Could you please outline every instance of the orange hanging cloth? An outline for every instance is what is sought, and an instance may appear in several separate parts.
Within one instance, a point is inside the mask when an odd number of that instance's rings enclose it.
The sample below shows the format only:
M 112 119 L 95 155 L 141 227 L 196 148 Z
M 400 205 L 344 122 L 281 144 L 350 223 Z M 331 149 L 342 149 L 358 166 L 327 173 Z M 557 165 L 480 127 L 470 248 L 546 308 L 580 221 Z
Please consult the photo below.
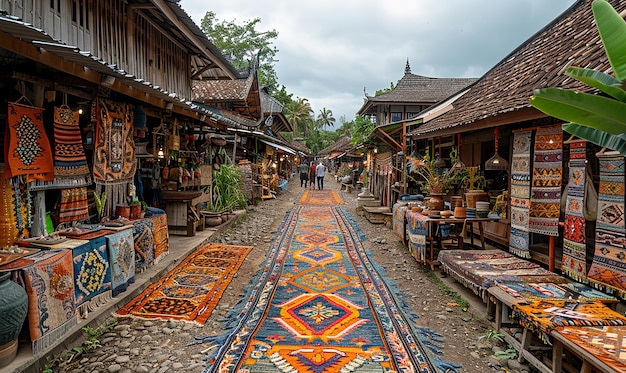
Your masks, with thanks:
M 0 249 L 11 246 L 16 242 L 18 235 L 17 225 L 15 215 L 15 206 L 13 200 L 12 188 L 8 178 L 4 174 L 4 167 L 0 166 Z
M 54 180 L 54 174 L 53 157 L 50 144 L 44 128 L 43 119 L 43 109 L 16 103 L 8 103 L 8 119 L 5 134 L 5 161 L 8 166 L 5 171 L 5 178 L 21 175 L 28 175 L 28 181 L 39 180 Z

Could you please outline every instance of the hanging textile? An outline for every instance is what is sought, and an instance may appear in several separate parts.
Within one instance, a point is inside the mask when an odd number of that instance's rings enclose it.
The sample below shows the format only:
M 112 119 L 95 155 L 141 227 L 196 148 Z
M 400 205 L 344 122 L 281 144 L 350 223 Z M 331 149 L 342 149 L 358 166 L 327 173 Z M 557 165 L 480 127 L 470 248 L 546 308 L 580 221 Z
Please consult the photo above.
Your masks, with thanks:
M 7 178 L 4 177 L 4 167 L 0 165 L 0 249 L 12 246 L 18 238 L 18 230 L 16 222 L 15 209 L 14 210 L 15 203 L 12 186 Z
M 43 116 L 43 108 L 29 106 L 13 102 L 8 104 L 8 122 L 5 128 L 5 178 L 21 175 L 28 175 L 28 181 L 39 180 L 52 180 L 54 176 L 53 158 L 49 141 L 44 129 Z
M 54 107 L 54 163 L 55 185 L 82 186 L 88 186 L 91 182 L 90 171 L 88 167 L 79 126 L 79 115 L 78 111 L 73 111 L 68 107 Z
M 87 188 L 81 187 L 77 188 L 61 189 L 61 198 L 59 206 L 59 216 L 58 223 L 65 223 L 89 219 Z
M 137 166 L 133 136 L 134 111 L 132 105 L 98 98 L 92 113 L 96 113 L 92 118 L 95 124 L 94 157 L 93 168 L 94 178 L 97 186 L 96 192 L 100 194 L 104 189 L 107 197 L 107 203 L 103 211 L 103 216 L 112 216 L 116 205 L 126 204 L 128 184 L 132 182 Z
M 514 133 L 513 144 L 513 149 L 511 169 L 511 231 L 509 245 L 509 251 L 519 256 L 526 258 L 530 258 L 529 245 L 530 241 L 529 226 L 529 219 L 531 180 L 531 156 L 532 130 Z
M 598 156 L 600 169 L 599 197 L 596 226 L 596 236 L 595 251 L 592 264 L 589 270 L 588 276 L 589 280 L 600 288 L 607 291 L 617 291 L 620 297 L 626 298 L 626 250 L 624 245 L 626 241 L 624 215 L 624 207 L 625 203 L 624 196 L 625 187 L 624 170 L 624 156 L 615 154 L 609 155 L 603 154 Z
M 550 236 L 559 236 L 559 224 L 562 178 L 562 153 L 563 133 L 561 125 L 538 128 L 535 134 L 533 172 L 530 202 L 529 225 L 529 232 Z
M 567 197 L 565 209 L 563 241 L 562 271 L 569 276 L 578 281 L 586 282 L 587 273 L 586 252 L 586 221 L 583 213 L 583 209 L 585 202 L 585 189 L 587 173 L 586 170 L 586 141 L 581 140 L 570 143 L 569 179 L 567 190 Z

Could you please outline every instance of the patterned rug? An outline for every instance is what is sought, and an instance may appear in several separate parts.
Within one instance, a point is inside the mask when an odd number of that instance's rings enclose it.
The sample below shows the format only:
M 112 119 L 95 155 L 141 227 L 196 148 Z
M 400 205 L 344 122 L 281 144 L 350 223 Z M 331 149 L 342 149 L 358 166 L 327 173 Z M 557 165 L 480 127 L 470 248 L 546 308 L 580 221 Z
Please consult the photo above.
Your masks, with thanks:
M 402 243 L 406 243 L 405 240 L 409 237 L 405 237 L 406 230 L 405 225 L 406 213 L 409 208 L 408 204 L 404 202 L 398 202 L 393 205 L 392 212 L 393 212 L 392 219 L 392 230 L 394 234 Z
M 603 303 L 596 301 L 553 299 L 544 299 L 525 302 L 513 303 L 513 309 L 514 315 L 519 319 L 520 325 L 532 331 L 537 331 L 544 341 L 548 342 L 550 332 L 555 328 L 559 326 L 621 326 L 626 325 L 626 317 L 608 307 Z
M 532 162 L 531 157 L 532 131 L 516 132 L 513 139 L 513 149 L 511 171 L 511 226 L 509 246 L 509 251 L 519 256 L 526 258 L 530 258 L 529 246 L 530 242 L 529 225 L 530 198 L 531 184 L 531 176 L 530 172 Z
M 587 174 L 586 169 L 586 141 L 582 140 L 570 143 L 569 181 L 567 189 L 567 198 L 564 221 L 562 271 L 569 276 L 578 281 L 587 281 L 586 242 L 586 222 L 583 212 L 585 200 L 585 186 Z
M 54 176 L 53 156 L 50 144 L 44 128 L 43 117 L 43 108 L 24 105 L 16 103 L 8 103 L 8 111 L 7 124 L 5 128 L 5 140 L 4 147 L 6 164 L 5 169 L 5 177 L 11 177 L 21 175 L 28 175 L 28 181 L 39 180 L 53 180 Z
M 26 290 L 28 295 L 28 321 L 33 350 L 33 354 L 38 354 L 55 343 L 77 323 L 72 254 L 71 250 L 51 250 L 47 251 L 41 251 L 28 257 L 28 261 L 35 261 L 23 269 Z
M 427 237 L 429 234 L 429 218 L 421 213 L 414 212 L 410 212 L 407 214 L 408 248 L 410 253 L 417 262 L 426 264 L 426 259 Z
M 588 326 L 584 327 L 568 326 L 566 327 L 558 327 L 554 329 L 564 338 L 568 340 L 580 348 L 585 350 L 597 359 L 608 366 L 613 372 L 626 373 L 626 351 L 624 346 L 626 346 L 626 326 Z M 621 346 L 621 348 L 616 348 L 616 346 Z
M 569 281 L 561 284 L 549 283 L 531 283 L 519 282 L 497 283 L 497 286 L 501 288 L 515 298 L 519 302 L 536 300 L 541 299 L 561 299 L 584 300 L 592 300 L 604 303 L 618 303 L 617 299 L 598 290 L 592 288 L 586 285 Z
M 131 316 L 148 319 L 152 318 L 181 320 L 201 324 L 205 323 L 252 247 L 215 244 L 207 244 L 192 253 L 166 275 L 145 290 L 116 313 L 121 316 Z
M 617 292 L 620 297 L 626 297 L 626 250 L 624 246 L 626 239 L 625 233 L 624 210 L 625 205 L 624 196 L 625 187 L 624 170 L 624 157 L 619 155 L 599 155 L 600 175 L 599 196 L 596 226 L 596 240 L 593 261 L 588 274 L 588 279 L 603 289 Z
M 265 266 L 259 271 L 247 298 L 227 316 L 229 332 L 219 337 L 198 338 L 197 342 L 211 344 L 209 348 L 216 347 L 206 372 L 424 372 L 455 371 L 458 366 L 440 361 L 434 353 L 441 341 L 435 331 L 415 328 L 394 294 L 364 250 L 358 228 L 342 208 L 317 204 L 320 200 L 336 202 L 333 191 L 315 191 L 316 199 L 300 199 L 300 201 L 314 201 L 316 205 L 296 206 L 288 213 L 274 241 Z
M 139 220 L 130 221 L 134 228 L 133 236 L 135 253 L 135 269 L 137 273 L 143 272 L 145 270 L 150 266 L 154 264 L 154 250 L 155 246 L 154 229 L 154 225 L 152 221 L 148 219 L 137 219 Z
M 529 232 L 550 236 L 559 236 L 559 224 L 562 177 L 562 155 L 563 131 L 560 125 L 548 127 L 541 127 L 536 132 L 535 138 L 533 170 L 530 204 L 529 227 Z
M 153 229 L 154 239 L 154 264 L 157 264 L 163 257 L 169 253 L 169 234 L 167 222 L 167 216 L 164 210 L 156 208 L 149 207 L 145 215 L 145 219 L 149 220 L 153 223 L 154 231 Z
M 513 282 L 539 283 L 543 282 L 552 283 L 562 283 L 567 281 L 565 278 L 542 268 L 537 264 L 498 249 L 491 250 L 442 250 L 438 257 L 442 270 L 447 273 L 486 300 L 488 294 L 486 290 L 491 286 L 499 282 L 507 284 Z
M 71 249 L 74 268 L 75 291 L 76 303 L 80 313 L 84 315 L 89 311 L 93 311 L 111 299 L 111 275 L 106 240 L 103 236 L 89 241 L 77 240 L 72 240 L 83 242 Z
M 298 204 L 321 205 L 343 205 L 344 203 L 337 191 L 333 190 L 311 190 L 305 189 L 301 194 L 296 203 Z
M 129 286 L 135 282 L 135 261 L 133 231 L 132 226 L 124 227 L 112 234 L 105 236 L 108 250 L 112 280 L 112 295 L 115 296 L 125 291 Z M 115 228 L 110 227 L 108 228 L 115 231 Z

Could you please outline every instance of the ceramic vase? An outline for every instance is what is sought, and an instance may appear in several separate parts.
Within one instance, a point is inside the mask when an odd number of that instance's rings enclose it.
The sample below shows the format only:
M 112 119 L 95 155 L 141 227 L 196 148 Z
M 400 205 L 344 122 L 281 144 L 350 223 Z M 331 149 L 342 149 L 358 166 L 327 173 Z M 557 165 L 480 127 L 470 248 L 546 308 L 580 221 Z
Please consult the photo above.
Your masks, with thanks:
M 0 368 L 7 365 L 12 362 L 16 355 L 18 344 L 18 338 L 23 324 L 27 315 L 28 307 L 28 300 L 26 291 L 16 283 L 10 280 L 10 272 L 5 272 L 0 274 Z

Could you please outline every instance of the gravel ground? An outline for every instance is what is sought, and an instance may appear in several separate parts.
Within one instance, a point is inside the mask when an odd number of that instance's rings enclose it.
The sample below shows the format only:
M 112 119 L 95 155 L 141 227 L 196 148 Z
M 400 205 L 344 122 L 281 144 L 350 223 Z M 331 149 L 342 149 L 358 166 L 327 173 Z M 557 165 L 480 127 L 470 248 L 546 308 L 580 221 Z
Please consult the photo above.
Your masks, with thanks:
M 84 353 L 60 364 L 50 364 L 54 372 L 112 372 L 202 372 L 205 355 L 201 352 L 207 345 L 188 345 L 197 337 L 219 334 L 223 332 L 218 321 L 243 295 L 244 288 L 264 262 L 271 242 L 285 214 L 293 205 L 301 190 L 295 177 L 288 190 L 280 194 L 277 199 L 267 200 L 250 208 L 246 218 L 221 234 L 212 236 L 210 241 L 222 243 L 248 245 L 255 247 L 245 260 L 236 277 L 231 283 L 213 313 L 204 326 L 174 321 L 149 321 L 111 316 L 110 321 L 116 324 L 98 338 L 102 346 L 89 353 Z M 493 353 L 506 349 L 506 345 L 486 336 L 493 328 L 493 324 L 480 317 L 485 314 L 484 306 L 473 298 L 469 310 L 463 310 L 465 304 L 458 294 L 465 294 L 466 299 L 474 296 L 462 290 L 459 285 L 447 279 L 443 283 L 439 271 L 433 272 L 415 262 L 404 247 L 393 235 L 390 228 L 372 224 L 356 213 L 356 202 L 357 192 L 348 193 L 339 191 L 347 204 L 346 209 L 355 219 L 366 236 L 365 248 L 371 251 L 374 261 L 384 267 L 388 278 L 394 281 L 404 295 L 407 306 L 420 316 L 416 322 L 419 326 L 433 329 L 443 336 L 444 353 L 442 359 L 463 365 L 462 372 L 493 372 L 497 371 L 528 372 L 529 368 L 512 360 L 497 360 Z M 340 185 L 331 180 L 327 180 L 325 187 L 338 189 Z

